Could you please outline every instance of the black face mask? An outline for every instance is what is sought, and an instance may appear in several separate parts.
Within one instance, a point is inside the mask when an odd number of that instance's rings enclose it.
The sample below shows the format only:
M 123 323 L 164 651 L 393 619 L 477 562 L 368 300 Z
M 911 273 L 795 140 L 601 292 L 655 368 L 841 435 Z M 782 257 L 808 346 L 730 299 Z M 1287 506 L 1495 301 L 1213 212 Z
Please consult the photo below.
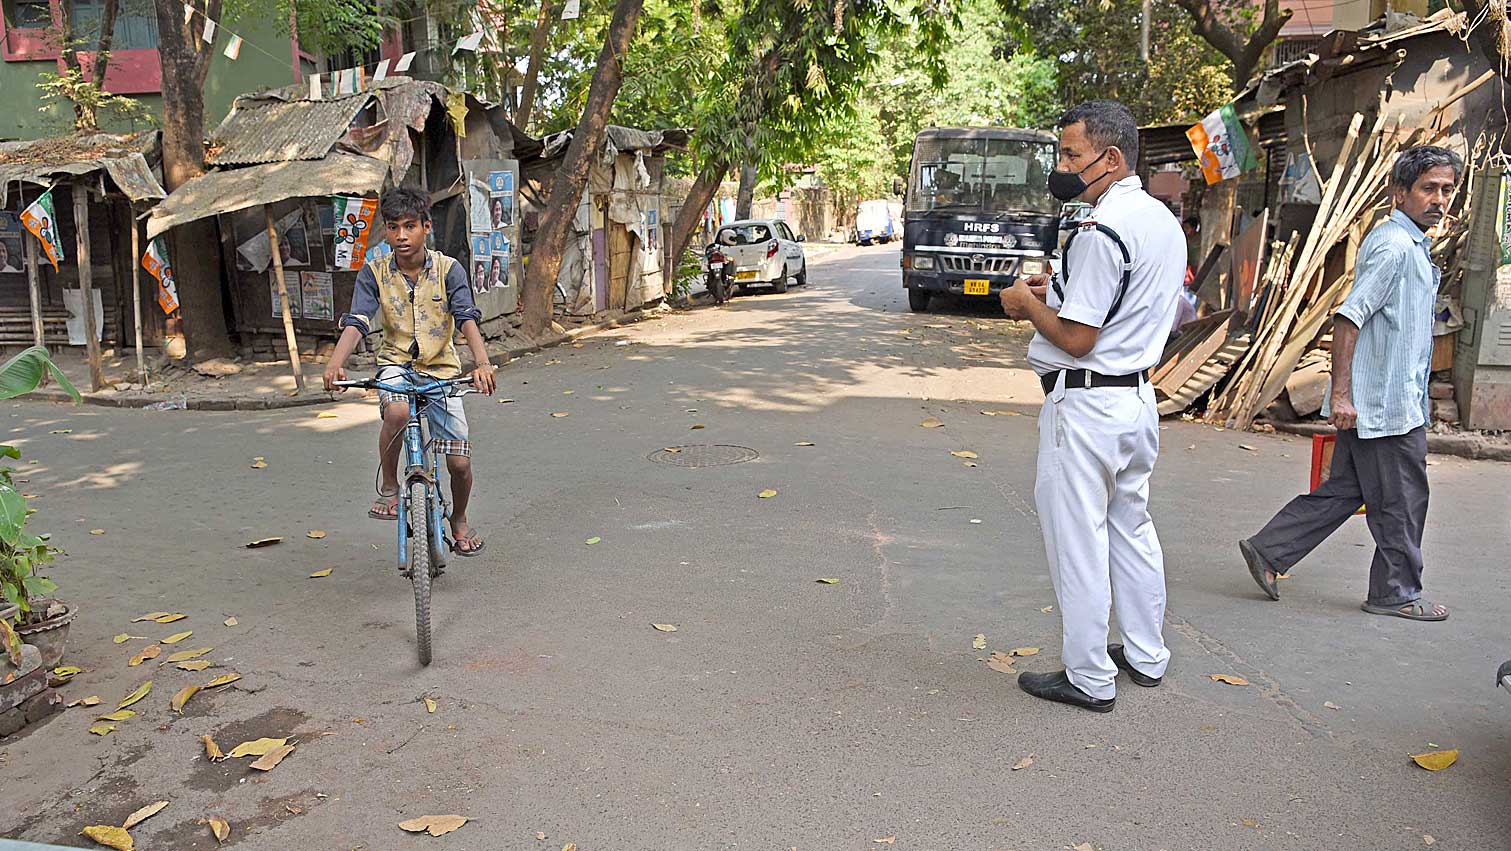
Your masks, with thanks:
M 1068 172 L 1055 170 L 1050 173 L 1047 183 L 1049 192 L 1058 200 L 1062 202 L 1068 202 L 1080 196 L 1092 186 L 1112 173 L 1108 172 L 1089 183 L 1080 176 L 1087 170 L 1102 160 L 1106 155 L 1110 147 L 1084 168 L 1076 172 Z

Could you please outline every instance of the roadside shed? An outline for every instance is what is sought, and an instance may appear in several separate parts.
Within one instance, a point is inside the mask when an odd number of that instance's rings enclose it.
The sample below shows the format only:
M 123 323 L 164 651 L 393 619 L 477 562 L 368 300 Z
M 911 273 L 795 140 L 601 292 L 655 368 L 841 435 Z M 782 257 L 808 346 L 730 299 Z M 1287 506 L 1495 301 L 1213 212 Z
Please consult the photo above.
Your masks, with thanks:
M 97 366 L 101 344 L 125 348 L 135 342 L 138 323 L 145 345 L 160 345 L 169 337 L 177 318 L 158 309 L 156 280 L 138 272 L 137 264 L 146 245 L 137 226 L 137 216 L 165 195 L 155 172 L 161 154 L 157 131 L 128 136 L 105 134 L 74 135 L 22 142 L 0 143 L 0 346 L 85 346 Z M 50 189 L 62 258 L 55 269 L 19 220 L 22 212 Z

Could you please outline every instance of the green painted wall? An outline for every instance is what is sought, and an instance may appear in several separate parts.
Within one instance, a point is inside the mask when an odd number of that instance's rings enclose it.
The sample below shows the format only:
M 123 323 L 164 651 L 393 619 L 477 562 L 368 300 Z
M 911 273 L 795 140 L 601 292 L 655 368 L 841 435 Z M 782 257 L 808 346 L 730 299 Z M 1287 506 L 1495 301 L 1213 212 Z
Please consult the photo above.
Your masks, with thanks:
M 217 33 L 214 59 L 205 86 L 206 132 L 211 131 L 227 115 L 235 96 L 262 88 L 284 86 L 293 82 L 292 59 L 289 39 L 274 22 L 260 18 L 227 23 L 244 41 L 238 60 L 228 60 L 221 53 L 230 36 L 223 30 Z M 65 134 L 72 129 L 72 110 L 66 103 L 44 106 L 37 84 L 43 72 L 56 72 L 56 62 L 0 62 L 0 140 L 32 139 Z M 103 130 L 123 132 L 147 129 L 147 124 L 123 122 L 107 115 L 102 117 Z M 162 99 L 157 93 L 136 96 L 153 115 L 160 115 Z

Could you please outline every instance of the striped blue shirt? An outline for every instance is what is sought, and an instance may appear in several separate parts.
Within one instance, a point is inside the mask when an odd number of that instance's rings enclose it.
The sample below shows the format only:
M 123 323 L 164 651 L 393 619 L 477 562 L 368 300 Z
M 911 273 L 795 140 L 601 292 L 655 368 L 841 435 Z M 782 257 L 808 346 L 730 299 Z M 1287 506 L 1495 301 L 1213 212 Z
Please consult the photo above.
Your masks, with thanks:
M 1433 311 L 1440 275 L 1430 256 L 1430 237 L 1399 209 L 1367 236 L 1360 248 L 1352 289 L 1336 315 L 1346 318 L 1360 328 L 1352 363 L 1352 402 L 1357 412 L 1357 434 L 1362 438 L 1376 438 L 1404 434 L 1429 423 L 1429 382 L 1432 348 Z M 1329 405 L 1324 401 L 1323 417 L 1330 415 Z

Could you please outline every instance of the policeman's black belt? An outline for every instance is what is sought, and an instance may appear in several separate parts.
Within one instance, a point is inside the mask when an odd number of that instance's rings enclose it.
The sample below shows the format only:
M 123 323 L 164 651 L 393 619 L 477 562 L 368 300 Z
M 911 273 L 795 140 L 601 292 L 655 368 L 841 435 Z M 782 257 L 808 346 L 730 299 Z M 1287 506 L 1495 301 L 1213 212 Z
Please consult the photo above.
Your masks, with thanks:
M 1124 375 L 1108 375 L 1085 369 L 1073 369 L 1071 370 L 1056 370 L 1040 376 L 1041 385 L 1046 395 L 1052 393 L 1058 383 L 1059 375 L 1063 372 L 1065 376 L 1065 386 L 1067 390 L 1100 387 L 1137 387 L 1142 382 L 1147 380 L 1147 372 L 1141 372 Z

